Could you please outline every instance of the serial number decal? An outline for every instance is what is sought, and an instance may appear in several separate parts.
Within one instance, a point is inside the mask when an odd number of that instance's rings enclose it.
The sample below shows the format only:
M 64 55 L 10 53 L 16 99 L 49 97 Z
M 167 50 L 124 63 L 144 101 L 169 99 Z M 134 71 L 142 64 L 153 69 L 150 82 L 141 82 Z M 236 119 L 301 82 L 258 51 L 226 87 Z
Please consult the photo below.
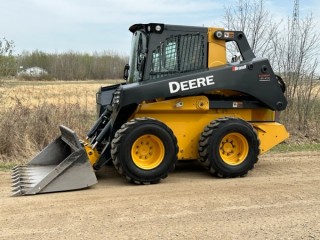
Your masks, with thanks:
M 206 77 L 202 77 L 185 81 L 179 82 L 175 81 L 169 82 L 169 87 L 170 93 L 176 93 L 180 91 L 185 91 L 198 88 L 201 87 L 209 86 L 210 85 L 214 85 L 215 83 L 213 80 L 214 76 L 212 75 Z
M 258 75 L 259 81 L 265 81 L 263 82 L 270 81 L 271 81 L 271 75 L 269 74 L 260 74 Z

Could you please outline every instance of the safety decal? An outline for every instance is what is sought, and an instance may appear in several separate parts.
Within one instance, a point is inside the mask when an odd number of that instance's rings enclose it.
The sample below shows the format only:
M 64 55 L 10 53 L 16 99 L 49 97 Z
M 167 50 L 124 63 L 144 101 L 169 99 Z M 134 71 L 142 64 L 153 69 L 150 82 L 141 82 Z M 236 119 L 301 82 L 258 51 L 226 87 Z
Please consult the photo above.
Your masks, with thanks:
M 243 102 L 233 102 L 233 108 L 243 108 Z
M 224 38 L 234 38 L 234 32 L 224 32 Z

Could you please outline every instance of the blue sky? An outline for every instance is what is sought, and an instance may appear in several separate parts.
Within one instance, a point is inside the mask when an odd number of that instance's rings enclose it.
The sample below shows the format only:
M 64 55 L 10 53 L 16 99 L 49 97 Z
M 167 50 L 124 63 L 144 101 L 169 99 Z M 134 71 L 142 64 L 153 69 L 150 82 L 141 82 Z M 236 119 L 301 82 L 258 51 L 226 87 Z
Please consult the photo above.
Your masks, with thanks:
M 15 42 L 15 53 L 19 54 L 23 50 L 31 51 L 36 49 L 47 52 L 63 52 L 67 51 L 88 52 L 114 51 L 117 53 L 125 55 L 129 54 L 131 35 L 128 29 L 133 23 L 141 23 L 158 22 L 170 24 L 201 26 L 222 26 L 222 20 L 225 7 L 236 3 L 236 1 L 226 0 L 143 0 L 139 1 L 125 0 L 53 0 L 0 0 L 0 38 L 4 37 Z M 292 14 L 293 0 L 265 0 L 266 6 L 277 20 L 285 19 Z M 319 26 L 320 20 L 320 0 L 305 0 L 300 2 L 300 17 L 312 12 Z

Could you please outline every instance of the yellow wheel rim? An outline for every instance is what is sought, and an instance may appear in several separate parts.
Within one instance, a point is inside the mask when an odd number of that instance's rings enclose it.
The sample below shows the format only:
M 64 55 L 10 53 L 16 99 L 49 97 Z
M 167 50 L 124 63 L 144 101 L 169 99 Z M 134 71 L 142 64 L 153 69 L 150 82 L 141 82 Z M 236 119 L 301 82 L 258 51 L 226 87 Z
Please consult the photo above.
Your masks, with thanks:
M 148 134 L 149 135 L 144 135 L 140 137 L 134 142 L 132 146 L 131 153 L 132 159 L 136 166 L 142 169 L 146 170 L 150 170 L 155 168 L 161 164 L 164 158 L 165 152 L 165 148 L 163 142 L 158 137 L 154 135 Z
M 235 165 L 233 166 L 239 165 L 245 160 L 248 154 L 249 150 L 249 145 L 247 140 L 242 134 L 238 133 L 229 133 L 221 140 L 219 148 L 219 152 L 221 157 L 223 161 L 229 165 Z

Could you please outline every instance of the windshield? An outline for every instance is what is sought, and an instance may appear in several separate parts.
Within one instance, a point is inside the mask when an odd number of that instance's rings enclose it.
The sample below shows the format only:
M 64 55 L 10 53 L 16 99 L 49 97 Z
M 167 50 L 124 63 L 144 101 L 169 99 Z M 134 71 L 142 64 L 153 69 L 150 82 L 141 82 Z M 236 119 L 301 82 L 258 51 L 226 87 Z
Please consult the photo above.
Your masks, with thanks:
M 129 71 L 128 82 L 130 83 L 137 82 L 141 80 L 142 80 L 147 50 L 146 46 L 147 44 L 147 39 L 145 33 L 144 33 L 140 31 L 136 31 L 133 35 L 129 63 L 129 67 L 130 65 Z

